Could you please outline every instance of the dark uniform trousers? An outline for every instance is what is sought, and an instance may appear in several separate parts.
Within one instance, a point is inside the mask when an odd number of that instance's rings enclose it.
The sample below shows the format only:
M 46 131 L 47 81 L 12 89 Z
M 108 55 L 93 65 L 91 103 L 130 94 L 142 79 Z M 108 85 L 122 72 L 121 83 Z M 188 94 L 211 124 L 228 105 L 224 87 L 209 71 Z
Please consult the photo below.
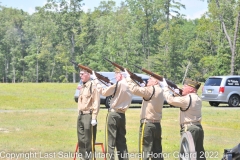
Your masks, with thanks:
M 108 158 L 112 160 L 114 160 L 114 155 L 115 147 L 116 145 L 117 153 L 119 160 L 128 160 L 128 153 L 127 148 L 125 134 L 126 136 L 126 123 L 125 114 L 123 113 L 114 112 L 110 112 L 108 113 L 107 124 L 107 138 L 108 142 L 107 147 Z
M 142 159 L 143 160 L 147 160 L 150 158 L 156 160 L 163 160 L 162 147 L 161 140 L 162 142 L 161 133 L 161 126 L 159 122 L 157 123 L 145 122 L 145 126 L 144 123 L 141 123 L 140 127 L 139 140 L 139 153 L 141 153 Z M 144 125 L 144 132 L 142 136 L 142 131 Z
M 93 126 L 91 125 L 92 115 L 90 114 L 82 114 L 80 113 L 78 117 L 77 123 L 78 141 L 79 148 L 79 152 L 81 156 L 81 158 L 85 160 L 92 159 L 92 156 L 94 156 L 95 148 L 94 146 L 96 138 L 97 125 Z M 93 138 L 93 142 L 92 140 Z
M 204 136 L 204 132 L 201 125 L 199 124 L 193 124 L 188 126 L 186 131 L 189 131 L 192 135 L 195 147 L 195 151 L 197 152 L 197 160 L 206 160 L 205 155 L 205 151 L 203 146 Z M 180 132 L 181 134 L 182 135 L 185 131 L 185 127 L 183 127 Z

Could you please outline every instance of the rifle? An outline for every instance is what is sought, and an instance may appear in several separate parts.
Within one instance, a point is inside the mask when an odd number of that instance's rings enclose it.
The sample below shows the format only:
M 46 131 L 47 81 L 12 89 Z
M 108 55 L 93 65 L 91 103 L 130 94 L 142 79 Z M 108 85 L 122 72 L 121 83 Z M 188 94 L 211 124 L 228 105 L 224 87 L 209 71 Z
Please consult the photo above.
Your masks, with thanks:
M 126 70 L 129 74 L 131 79 L 133 79 L 133 80 L 138 82 L 137 84 L 139 85 L 140 82 L 140 84 L 143 83 L 145 84 L 141 77 L 139 76 L 138 76 L 127 69 Z M 113 62 L 106 58 L 103 58 L 106 60 L 116 67 L 120 69 L 120 70 L 124 72 L 125 70 L 125 68 L 121 66 L 114 62 Z
M 170 85 L 169 89 L 170 89 L 176 94 L 179 96 L 183 95 L 182 94 L 182 89 L 178 88 L 177 85 L 172 82 L 168 80 L 166 80 L 167 83 L 169 87 Z M 135 67 L 150 75 L 155 78 L 159 80 L 159 81 L 163 81 L 163 77 L 162 77 L 159 75 L 147 70 L 142 68 L 135 65 L 134 64 Z M 179 92 L 179 94 L 174 91 L 174 89 L 179 89 L 180 94 Z
M 106 77 L 96 72 L 95 73 L 95 74 L 98 80 L 100 81 L 107 86 L 109 85 L 107 85 L 108 83 L 113 84 L 108 78 L 109 77 Z M 79 64 L 78 64 L 75 62 L 71 60 L 71 64 L 72 63 L 82 69 L 87 71 L 88 73 L 92 74 L 93 72 L 93 70 L 83 65 Z

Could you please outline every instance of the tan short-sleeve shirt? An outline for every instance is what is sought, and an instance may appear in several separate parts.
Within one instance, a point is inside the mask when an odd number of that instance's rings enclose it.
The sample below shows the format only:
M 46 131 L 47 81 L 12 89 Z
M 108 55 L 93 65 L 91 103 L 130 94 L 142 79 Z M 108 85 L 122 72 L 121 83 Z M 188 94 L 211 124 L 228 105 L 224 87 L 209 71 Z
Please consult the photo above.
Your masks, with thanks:
M 168 103 L 176 107 L 178 107 L 182 109 L 187 111 L 181 111 L 180 109 L 180 124 L 182 124 L 192 122 L 201 122 L 202 116 L 201 111 L 202 105 L 202 101 L 198 96 L 196 93 L 191 93 L 187 95 L 185 96 L 178 97 L 174 97 L 169 91 L 168 87 L 165 87 L 164 89 L 164 93 L 163 93 L 165 98 Z M 190 98 L 189 95 L 191 96 L 191 105 L 190 102 Z M 189 107 L 189 109 L 187 110 L 185 110 Z
M 92 119 L 96 119 L 99 111 L 100 105 L 100 97 L 95 85 L 92 81 L 89 81 L 82 85 L 80 92 L 78 100 L 78 110 L 81 111 L 92 111 Z
M 133 82 L 131 78 L 127 78 L 128 85 L 131 92 L 136 95 L 139 96 L 143 97 L 143 100 L 141 108 L 140 119 L 144 119 L 160 121 L 162 117 L 162 110 L 164 101 L 163 92 L 163 91 L 159 85 L 158 85 L 143 87 L 138 86 L 137 84 Z

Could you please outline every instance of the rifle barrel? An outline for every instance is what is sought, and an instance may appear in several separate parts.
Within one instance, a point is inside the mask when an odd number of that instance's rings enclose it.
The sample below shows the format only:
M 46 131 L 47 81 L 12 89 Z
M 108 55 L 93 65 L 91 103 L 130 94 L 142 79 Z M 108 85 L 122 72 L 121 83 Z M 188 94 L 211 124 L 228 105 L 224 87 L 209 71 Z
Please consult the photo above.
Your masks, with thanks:
M 71 63 L 77 66 L 78 66 L 78 65 L 75 61 L 71 60 L 70 61 Z
M 142 68 L 138 66 L 133 64 L 135 67 L 141 70 L 142 70 Z
M 111 63 L 112 63 L 110 60 L 104 57 L 103 56 L 104 59 Z
M 160 81 L 164 80 L 163 79 L 163 77 L 150 71 L 139 67 L 135 65 L 134 64 L 135 67 L 150 75 L 154 77 Z M 171 87 L 176 88 L 174 89 L 179 89 L 180 91 L 180 95 L 182 91 L 181 89 L 177 87 L 177 85 L 170 81 L 166 79 L 167 84 Z
M 108 78 L 109 77 L 106 77 L 102 75 L 99 73 L 95 72 L 95 74 L 97 78 L 98 79 L 106 85 L 106 84 L 107 83 L 111 83 L 112 84 Z M 87 73 L 88 71 L 91 75 L 93 72 L 93 70 L 83 65 L 79 64 L 78 64 L 72 60 L 69 62 L 71 62 L 75 65 L 82 69 L 87 70 Z M 105 83 L 103 82 L 107 82 Z
M 130 75 L 130 77 L 134 80 L 139 82 L 140 83 L 144 83 L 141 77 L 138 76 L 130 71 L 126 69 L 127 71 Z M 122 66 L 121 66 L 116 63 L 111 61 L 106 58 L 103 58 L 106 60 L 116 67 L 120 69 L 120 70 L 124 72 L 125 70 L 125 68 Z

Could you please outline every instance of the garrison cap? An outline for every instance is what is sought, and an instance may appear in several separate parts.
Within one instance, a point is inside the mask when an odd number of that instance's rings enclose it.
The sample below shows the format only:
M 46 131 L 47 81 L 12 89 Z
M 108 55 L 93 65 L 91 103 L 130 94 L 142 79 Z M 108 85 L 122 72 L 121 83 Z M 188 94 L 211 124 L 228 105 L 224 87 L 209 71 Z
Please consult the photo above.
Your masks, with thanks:
M 121 73 L 121 70 L 120 69 L 116 67 L 115 69 L 115 73 Z
M 86 69 L 80 68 L 80 74 L 82 74 L 86 72 L 87 73 L 89 73 Z
M 194 79 L 189 79 L 189 78 L 185 80 L 184 83 L 185 84 L 192 87 L 196 89 L 199 89 L 201 85 L 201 83 L 193 80 Z

